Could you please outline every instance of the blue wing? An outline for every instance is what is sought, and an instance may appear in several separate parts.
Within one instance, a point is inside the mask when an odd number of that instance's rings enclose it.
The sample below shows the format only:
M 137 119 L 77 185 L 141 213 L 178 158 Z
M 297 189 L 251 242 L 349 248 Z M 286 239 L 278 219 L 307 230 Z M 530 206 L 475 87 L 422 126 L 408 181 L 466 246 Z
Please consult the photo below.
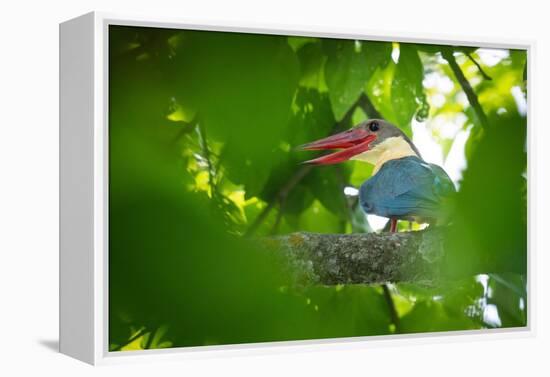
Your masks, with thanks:
M 436 165 L 427 163 L 416 157 L 408 157 L 386 162 L 378 172 L 360 187 L 360 203 L 366 213 L 387 217 L 410 219 L 415 218 L 438 219 L 442 200 L 455 191 L 454 185 L 443 169 Z

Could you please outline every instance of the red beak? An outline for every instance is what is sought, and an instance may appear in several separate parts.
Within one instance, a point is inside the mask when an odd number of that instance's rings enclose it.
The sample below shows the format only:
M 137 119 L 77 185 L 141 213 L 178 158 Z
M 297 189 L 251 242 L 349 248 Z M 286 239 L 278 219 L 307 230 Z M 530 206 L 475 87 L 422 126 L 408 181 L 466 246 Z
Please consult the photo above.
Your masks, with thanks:
M 349 160 L 352 157 L 365 151 L 369 150 L 369 144 L 376 139 L 377 136 L 362 128 L 355 128 L 306 144 L 299 147 L 302 150 L 318 150 L 341 149 L 343 150 L 314 159 L 303 162 L 306 163 L 322 165 L 334 164 Z

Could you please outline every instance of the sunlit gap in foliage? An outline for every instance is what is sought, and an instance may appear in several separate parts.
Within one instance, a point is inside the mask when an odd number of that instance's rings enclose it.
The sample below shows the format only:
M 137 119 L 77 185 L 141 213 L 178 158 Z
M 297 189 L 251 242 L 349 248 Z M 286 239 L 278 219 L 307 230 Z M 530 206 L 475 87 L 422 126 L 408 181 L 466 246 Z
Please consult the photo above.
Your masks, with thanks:
M 496 305 L 492 304 L 488 304 L 488 298 L 490 298 L 492 294 L 491 289 L 489 286 L 489 275 L 484 274 L 476 275 L 476 281 L 483 286 L 483 294 L 478 303 L 478 307 L 482 312 L 482 318 L 484 323 L 491 327 L 501 327 L 501 320 Z
M 466 169 L 467 165 L 465 153 L 465 146 L 470 133 L 471 126 L 463 130 L 461 123 L 465 120 L 461 117 L 454 117 L 454 119 L 447 121 L 437 118 L 432 122 L 421 123 L 413 120 L 412 124 L 413 136 L 413 141 L 418 148 L 424 160 L 428 162 L 443 166 L 458 189 L 462 176 L 462 172 Z M 433 132 L 430 132 L 430 127 L 438 132 L 446 139 L 454 139 L 448 152 L 445 158 L 442 146 L 433 136 Z M 454 136 L 442 134 L 444 133 L 454 132 Z M 431 123 L 431 127 L 427 126 Z
M 399 43 L 393 42 L 392 44 L 392 48 L 391 57 L 393 61 L 393 62 L 397 64 L 399 60 L 400 52 Z
M 515 86 L 511 89 L 511 93 L 515 101 L 519 114 L 523 116 L 526 116 L 527 112 L 527 102 L 523 91 L 519 86 Z
M 367 218 L 370 225 L 375 231 L 379 231 L 383 229 L 388 221 L 388 219 L 384 217 L 382 217 L 375 215 L 367 215 Z
M 348 186 L 344 188 L 344 194 L 348 196 L 358 196 L 359 192 L 359 191 L 357 188 L 349 186 Z
M 476 49 L 476 53 L 483 64 L 489 67 L 493 67 L 499 63 L 504 59 L 508 58 L 510 54 L 508 50 L 497 49 L 489 48 L 491 49 L 482 48 Z

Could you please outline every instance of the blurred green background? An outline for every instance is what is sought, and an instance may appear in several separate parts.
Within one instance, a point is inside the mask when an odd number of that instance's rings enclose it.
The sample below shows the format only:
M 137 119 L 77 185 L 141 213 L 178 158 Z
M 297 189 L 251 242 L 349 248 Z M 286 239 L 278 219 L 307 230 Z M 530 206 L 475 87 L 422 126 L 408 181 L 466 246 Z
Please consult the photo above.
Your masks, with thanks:
M 413 44 L 112 26 L 109 28 L 109 339 L 111 351 L 174 347 L 525 326 L 527 321 L 526 51 Z M 371 166 L 358 162 L 312 168 L 299 164 L 314 154 L 294 151 L 295 146 L 346 129 L 363 120 L 379 116 L 395 124 L 411 136 L 426 160 L 443 165 L 459 189 L 440 282 L 387 283 L 391 304 L 381 285 L 353 285 L 293 287 L 277 255 L 254 247 L 245 238 L 304 231 L 343 233 L 380 231 L 386 221 L 363 214 L 357 204 L 356 188 L 371 175 Z M 400 231 L 417 230 L 423 226 L 401 221 Z

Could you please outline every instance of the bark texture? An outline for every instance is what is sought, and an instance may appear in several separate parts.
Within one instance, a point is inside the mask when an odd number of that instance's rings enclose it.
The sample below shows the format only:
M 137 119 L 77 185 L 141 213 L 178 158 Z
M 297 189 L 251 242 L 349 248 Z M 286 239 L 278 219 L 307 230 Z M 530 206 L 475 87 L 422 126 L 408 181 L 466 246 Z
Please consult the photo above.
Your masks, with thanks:
M 262 240 L 269 249 L 283 253 L 285 261 L 297 285 L 320 284 L 351 284 L 355 283 L 368 284 L 391 282 L 412 282 L 429 284 L 439 276 L 439 263 L 444 253 L 443 230 L 437 228 L 427 230 L 395 233 L 341 234 L 323 234 L 302 232 L 270 237 Z

